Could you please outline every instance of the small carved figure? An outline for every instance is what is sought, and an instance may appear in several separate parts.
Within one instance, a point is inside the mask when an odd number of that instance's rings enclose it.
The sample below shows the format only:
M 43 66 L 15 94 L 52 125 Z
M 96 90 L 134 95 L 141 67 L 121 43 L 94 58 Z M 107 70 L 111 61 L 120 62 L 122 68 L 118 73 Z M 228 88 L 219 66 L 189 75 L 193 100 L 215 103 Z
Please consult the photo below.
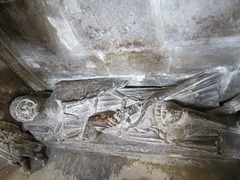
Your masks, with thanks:
M 25 165 L 30 163 L 26 162 L 30 157 L 40 163 L 41 167 L 45 165 L 47 161 L 47 157 L 44 153 L 44 146 L 41 142 L 37 142 L 32 135 L 26 132 L 24 132 L 16 125 L 15 124 L 3 121 L 0 121 L 0 143 L 1 141 L 0 150 L 0 154 L 5 158 L 11 161 L 16 164 L 17 163 L 21 165 Z
M 36 141 L 34 137 L 30 134 L 27 132 L 23 132 L 20 127 L 12 123 L 3 121 L 0 121 L 0 155 L 4 158 L 11 161 L 12 163 L 26 166 L 26 167 L 30 165 L 31 166 L 30 159 L 34 159 L 36 161 L 35 163 L 39 162 L 38 165 L 43 166 L 45 165 L 47 161 L 47 157 L 44 153 L 44 145 L 40 142 Z M 2 112 L 0 120 L 2 120 L 4 116 Z M 28 167 L 29 168 L 31 169 L 31 167 Z

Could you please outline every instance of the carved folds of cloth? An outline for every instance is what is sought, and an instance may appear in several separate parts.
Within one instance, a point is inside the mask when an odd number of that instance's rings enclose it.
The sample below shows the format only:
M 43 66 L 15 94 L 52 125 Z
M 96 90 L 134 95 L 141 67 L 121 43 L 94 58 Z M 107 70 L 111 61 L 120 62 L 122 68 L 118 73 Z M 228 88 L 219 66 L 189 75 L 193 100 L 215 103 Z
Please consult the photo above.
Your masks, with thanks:
M 113 151 L 123 151 L 124 147 L 128 147 L 131 152 L 140 151 L 135 147 L 148 147 L 144 152 L 161 148 L 169 148 L 174 153 L 186 150 L 203 152 L 209 155 L 214 154 L 219 154 L 236 157 L 230 153 L 232 149 L 224 151 L 228 148 L 226 134 L 234 134 L 236 138 L 240 133 L 238 126 L 238 120 L 236 114 L 239 109 L 240 101 L 238 96 L 219 107 L 222 72 L 216 70 L 212 72 L 201 73 L 179 84 L 169 87 L 138 87 L 128 86 L 128 81 L 124 79 L 115 79 L 111 78 L 74 81 L 65 81 L 58 83 L 50 97 L 46 98 L 36 95 L 23 96 L 15 99 L 12 103 L 10 109 L 11 114 L 15 119 L 23 124 L 23 128 L 30 131 L 37 139 L 48 144 L 64 146 L 81 147 L 89 147 L 97 149 L 98 145 L 111 146 Z M 161 153 L 161 150 L 155 150 L 154 153 Z
M 1 120 L 0 123 L 0 156 L 6 159 L 12 163 L 16 165 L 20 165 L 23 166 L 29 170 L 33 171 L 35 170 L 31 168 L 34 162 L 34 167 L 38 166 L 38 169 L 42 167 L 46 164 L 47 160 L 47 156 L 45 154 L 45 146 L 40 142 L 35 140 L 35 138 L 28 132 L 24 132 L 21 128 L 16 125 L 12 123 Z M 5 118 L 4 117 L 4 115 L 2 111 L 1 114 L 1 119 Z

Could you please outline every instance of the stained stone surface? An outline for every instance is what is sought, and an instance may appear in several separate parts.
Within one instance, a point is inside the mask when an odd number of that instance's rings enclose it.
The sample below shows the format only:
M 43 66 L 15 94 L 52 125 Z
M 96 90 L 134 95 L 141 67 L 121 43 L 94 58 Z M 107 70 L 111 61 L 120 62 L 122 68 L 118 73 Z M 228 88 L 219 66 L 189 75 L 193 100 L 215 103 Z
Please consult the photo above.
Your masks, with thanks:
M 155 180 L 164 179 L 169 180 L 173 179 L 186 180 L 193 180 L 191 179 L 204 180 L 208 179 L 215 180 L 225 180 L 238 179 L 239 175 L 238 169 L 239 165 L 239 161 L 223 161 L 215 160 L 211 161 L 207 160 L 186 159 L 184 160 L 190 164 L 186 165 L 180 158 L 164 159 L 164 158 L 160 161 L 148 161 L 143 157 L 138 159 L 128 158 L 122 158 L 114 156 L 108 156 L 96 153 L 82 152 L 53 148 L 49 148 L 48 154 L 51 158 L 48 164 L 45 168 L 30 175 L 22 173 L 21 169 L 17 172 L 11 174 L 6 178 L 9 180 L 20 180 L 24 179 L 31 180 L 50 180 L 54 179 L 63 180 L 67 179 L 72 180 L 84 179 L 95 180 L 102 180 L 106 179 L 113 180 L 124 180 L 122 179 L 131 180 Z
M 143 0 L 117 1 L 113 0 L 101 1 L 66 0 L 48 1 L 15 0 L 0 4 L 0 17 L 1 57 L 17 73 L 36 90 L 53 89 L 55 84 L 62 80 L 75 80 L 99 77 L 115 77 L 126 76 L 139 81 L 132 81 L 132 85 L 171 85 L 198 72 L 220 66 L 225 67 L 230 71 L 238 70 L 240 56 L 239 51 L 240 13 L 239 9 L 240 4 L 238 0 L 227 1 L 223 0 L 200 1 L 194 0 L 181 1 L 173 0 L 169 1 L 161 0 Z

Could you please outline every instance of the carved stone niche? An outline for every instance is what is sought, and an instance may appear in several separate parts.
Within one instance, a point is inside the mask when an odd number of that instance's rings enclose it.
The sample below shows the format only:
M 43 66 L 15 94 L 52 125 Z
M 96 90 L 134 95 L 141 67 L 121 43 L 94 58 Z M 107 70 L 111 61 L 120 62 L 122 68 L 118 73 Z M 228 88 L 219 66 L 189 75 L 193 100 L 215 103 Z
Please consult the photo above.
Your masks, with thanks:
M 112 154 L 138 156 L 142 154 L 156 158 L 166 156 L 174 156 L 224 158 L 234 158 L 238 159 L 240 157 L 238 151 L 240 134 L 237 113 L 240 109 L 240 99 L 239 95 L 220 106 L 219 105 L 222 77 L 225 73 L 214 69 L 214 71 L 199 74 L 173 87 L 131 87 L 127 86 L 127 80 L 117 79 L 97 79 L 74 81 L 64 81 L 57 84 L 52 94 L 49 98 L 42 98 L 34 96 L 25 96 L 16 98 L 12 103 L 10 107 L 11 115 L 18 121 L 23 123 L 23 128 L 30 131 L 37 139 L 49 145 L 60 146 L 68 148 L 81 149 Z M 205 111 L 199 111 L 200 108 Z
M 25 170 L 29 170 L 33 172 L 43 167 L 46 163 L 48 158 L 45 154 L 45 146 L 40 142 L 35 140 L 35 138 L 28 132 L 23 132 L 21 128 L 14 124 L 9 122 L 3 121 L 4 117 L 4 113 L 0 109 L 0 156 L 5 159 L 9 161 L 12 164 L 20 166 L 23 166 Z

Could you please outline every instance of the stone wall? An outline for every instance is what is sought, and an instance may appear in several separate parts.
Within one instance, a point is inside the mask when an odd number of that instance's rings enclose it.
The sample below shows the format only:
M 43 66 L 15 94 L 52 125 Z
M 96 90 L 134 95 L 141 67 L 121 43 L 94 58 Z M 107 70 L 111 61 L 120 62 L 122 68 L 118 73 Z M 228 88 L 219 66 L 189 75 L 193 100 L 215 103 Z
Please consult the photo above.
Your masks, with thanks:
M 72 80 L 101 77 L 114 77 L 127 76 L 133 79 L 132 85 L 170 85 L 201 71 L 217 67 L 225 67 L 232 72 L 238 68 L 240 54 L 238 50 L 240 46 L 239 39 L 240 25 L 239 0 L 228 1 L 220 0 L 221 1 L 212 0 L 205 2 L 194 0 L 176 1 L 153 0 L 149 1 L 145 0 L 117 1 L 113 0 L 101 1 L 64 0 L 60 1 L 46 1 L 15 0 L 11 2 L 0 4 L 0 30 L 2 59 L 36 90 L 53 89 L 55 83 L 62 80 Z

